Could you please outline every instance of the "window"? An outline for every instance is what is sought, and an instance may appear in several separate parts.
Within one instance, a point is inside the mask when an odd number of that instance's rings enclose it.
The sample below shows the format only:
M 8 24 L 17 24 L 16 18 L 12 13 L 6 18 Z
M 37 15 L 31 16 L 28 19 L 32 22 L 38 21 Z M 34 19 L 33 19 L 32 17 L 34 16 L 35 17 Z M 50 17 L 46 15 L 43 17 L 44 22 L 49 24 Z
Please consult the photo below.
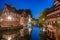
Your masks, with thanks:
M 56 15 L 59 16 L 60 16 L 60 14 Z
M 9 12 L 5 12 L 6 17 L 8 14 L 9 16 Z

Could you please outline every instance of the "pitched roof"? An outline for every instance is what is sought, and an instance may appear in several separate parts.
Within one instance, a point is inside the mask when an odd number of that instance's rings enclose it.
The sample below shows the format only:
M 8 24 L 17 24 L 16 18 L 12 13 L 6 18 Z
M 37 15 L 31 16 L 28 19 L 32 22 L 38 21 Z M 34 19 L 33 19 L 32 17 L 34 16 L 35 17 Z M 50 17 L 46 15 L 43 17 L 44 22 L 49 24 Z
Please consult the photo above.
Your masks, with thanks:
M 12 7 L 12 5 L 5 4 L 5 6 L 8 10 L 13 12 L 17 12 L 16 8 Z
M 22 10 L 18 10 L 19 14 L 23 14 L 22 13 L 24 14 L 25 11 L 25 16 L 30 15 L 31 15 L 32 18 L 32 16 L 31 11 L 28 9 L 24 10 L 23 8 Z
M 58 1 L 58 3 L 54 5 L 49 9 L 49 13 L 59 10 L 60 10 L 60 0 L 55 0 L 55 2 L 54 3 Z
M 31 10 L 27 9 L 23 10 L 25 9 L 16 10 L 16 8 L 15 8 L 11 5 L 6 4 L 5 3 L 4 8 L 6 8 L 11 12 L 16 12 L 14 13 L 18 12 L 16 13 L 21 14 L 23 13 L 23 15 L 25 11 L 25 16 L 31 15 L 32 18 Z

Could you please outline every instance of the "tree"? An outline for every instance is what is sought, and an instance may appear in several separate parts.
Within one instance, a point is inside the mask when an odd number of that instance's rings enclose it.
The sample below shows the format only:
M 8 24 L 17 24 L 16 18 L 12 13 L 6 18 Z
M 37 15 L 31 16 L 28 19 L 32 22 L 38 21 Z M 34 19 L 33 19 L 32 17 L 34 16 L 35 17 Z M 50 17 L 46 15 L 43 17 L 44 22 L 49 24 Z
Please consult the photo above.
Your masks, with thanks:
M 57 33 L 59 40 L 60 40 L 60 25 L 58 25 L 58 29 Z
M 48 9 L 46 9 L 40 13 L 39 20 L 40 25 L 41 24 L 45 21 L 46 17 L 47 12 L 48 14 Z
M 33 24 L 35 21 L 35 19 L 33 17 L 31 21 Z

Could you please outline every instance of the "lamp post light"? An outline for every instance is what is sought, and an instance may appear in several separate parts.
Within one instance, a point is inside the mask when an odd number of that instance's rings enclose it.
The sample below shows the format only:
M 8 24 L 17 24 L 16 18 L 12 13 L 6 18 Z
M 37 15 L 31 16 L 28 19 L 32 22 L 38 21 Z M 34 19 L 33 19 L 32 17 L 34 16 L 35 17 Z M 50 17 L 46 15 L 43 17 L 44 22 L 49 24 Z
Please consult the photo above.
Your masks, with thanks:
M 44 22 L 45 18 L 41 19 L 43 20 L 43 32 L 46 31 L 45 29 L 45 25 Z
M 45 19 L 46 18 L 41 19 L 44 21 Z

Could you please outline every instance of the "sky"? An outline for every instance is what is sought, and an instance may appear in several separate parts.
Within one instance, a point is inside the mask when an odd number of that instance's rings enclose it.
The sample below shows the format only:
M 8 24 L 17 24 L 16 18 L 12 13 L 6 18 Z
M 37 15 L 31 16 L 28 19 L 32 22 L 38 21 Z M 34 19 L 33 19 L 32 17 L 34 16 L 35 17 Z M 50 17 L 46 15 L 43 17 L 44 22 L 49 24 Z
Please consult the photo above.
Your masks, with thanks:
M 44 9 L 49 8 L 51 8 L 53 6 L 54 0 L 0 0 L 0 12 L 1 12 L 4 6 L 4 4 L 12 5 L 14 7 L 18 10 L 21 9 L 30 9 L 32 13 L 33 18 L 37 19 L 40 15 L 40 11 L 41 13 Z

